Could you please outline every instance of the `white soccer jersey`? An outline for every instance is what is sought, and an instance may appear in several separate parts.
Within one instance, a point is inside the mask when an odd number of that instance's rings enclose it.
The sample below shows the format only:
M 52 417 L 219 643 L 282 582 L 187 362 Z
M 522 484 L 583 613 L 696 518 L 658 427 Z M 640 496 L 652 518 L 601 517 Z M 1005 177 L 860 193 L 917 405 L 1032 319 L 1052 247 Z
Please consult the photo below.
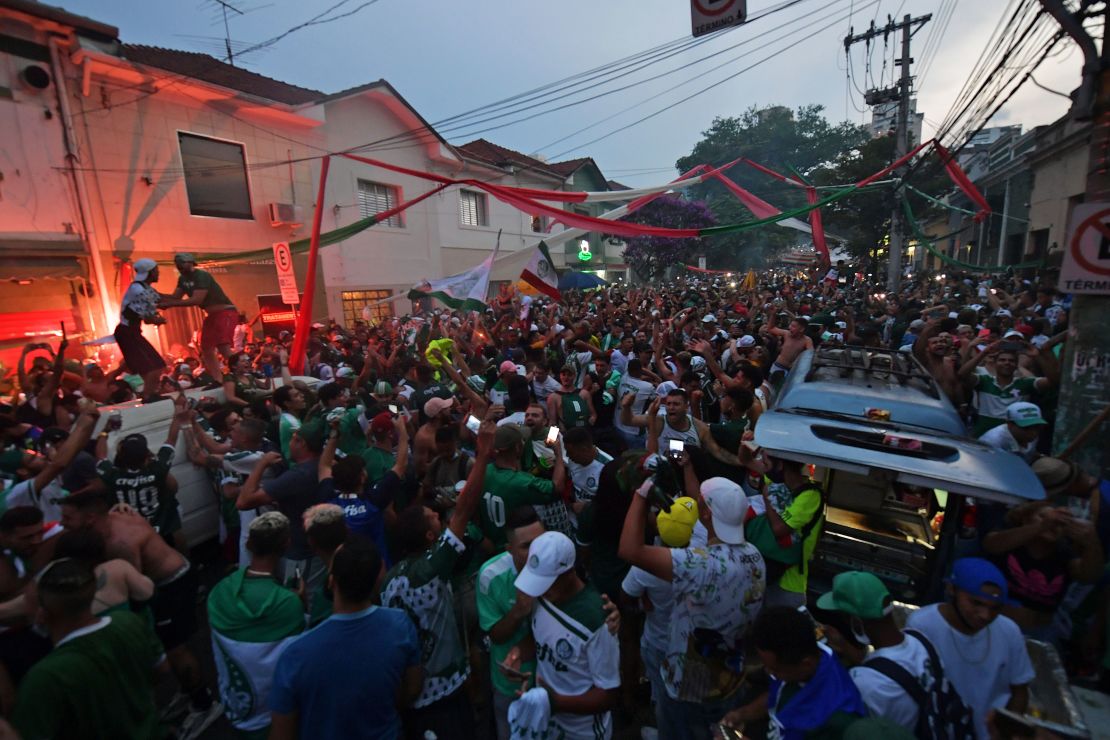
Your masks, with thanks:
M 619 663 L 619 647 L 616 637 L 608 631 L 600 596 L 593 587 L 587 586 L 568 601 L 557 606 L 542 597 L 537 599 L 532 618 L 532 630 L 535 641 L 538 675 L 555 693 L 568 696 L 582 695 L 595 686 L 604 689 L 614 689 L 620 686 Z M 606 740 L 611 737 L 612 725 L 610 712 L 595 715 L 553 714 L 552 721 L 557 730 L 556 737 L 564 737 L 570 740 Z

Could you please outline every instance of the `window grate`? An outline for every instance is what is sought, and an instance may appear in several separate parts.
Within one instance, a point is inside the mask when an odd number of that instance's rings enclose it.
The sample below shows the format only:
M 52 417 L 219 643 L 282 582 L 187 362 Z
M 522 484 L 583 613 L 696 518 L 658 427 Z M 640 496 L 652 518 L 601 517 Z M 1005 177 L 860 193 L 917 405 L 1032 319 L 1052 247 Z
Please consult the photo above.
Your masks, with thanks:
M 358 205 L 361 218 L 367 218 L 396 207 L 398 199 L 397 194 L 397 188 L 385 184 L 359 179 L 358 184 Z M 391 227 L 398 228 L 403 226 L 401 213 L 388 218 L 378 223 Z
M 484 193 L 468 190 L 459 190 L 459 202 L 460 220 L 463 225 L 476 226 L 488 226 L 487 198 Z
M 363 310 L 368 304 L 379 301 L 392 295 L 392 291 L 384 289 L 366 289 L 368 290 L 341 291 L 341 298 L 344 326 L 348 328 L 355 326 L 356 321 L 366 321 Z M 387 302 L 368 307 L 370 323 L 376 325 L 392 315 L 392 302 Z

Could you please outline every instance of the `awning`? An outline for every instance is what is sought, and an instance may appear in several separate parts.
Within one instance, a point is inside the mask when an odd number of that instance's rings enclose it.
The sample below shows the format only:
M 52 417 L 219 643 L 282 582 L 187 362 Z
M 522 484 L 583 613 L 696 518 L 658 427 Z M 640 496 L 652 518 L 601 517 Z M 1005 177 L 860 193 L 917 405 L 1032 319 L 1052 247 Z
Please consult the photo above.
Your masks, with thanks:
M 76 279 L 87 277 L 84 244 L 79 236 L 70 234 L 10 234 L 0 234 L 0 280 Z

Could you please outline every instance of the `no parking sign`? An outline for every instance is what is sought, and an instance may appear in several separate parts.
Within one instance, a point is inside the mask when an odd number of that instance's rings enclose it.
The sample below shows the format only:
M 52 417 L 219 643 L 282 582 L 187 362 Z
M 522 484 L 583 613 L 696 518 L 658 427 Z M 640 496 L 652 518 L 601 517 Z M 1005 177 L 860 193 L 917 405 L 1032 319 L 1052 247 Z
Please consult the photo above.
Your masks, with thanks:
M 1089 203 L 1076 206 L 1073 211 L 1067 238 L 1067 247 L 1061 267 L 1059 288 L 1067 293 L 1088 294 L 1110 294 L 1110 203 Z

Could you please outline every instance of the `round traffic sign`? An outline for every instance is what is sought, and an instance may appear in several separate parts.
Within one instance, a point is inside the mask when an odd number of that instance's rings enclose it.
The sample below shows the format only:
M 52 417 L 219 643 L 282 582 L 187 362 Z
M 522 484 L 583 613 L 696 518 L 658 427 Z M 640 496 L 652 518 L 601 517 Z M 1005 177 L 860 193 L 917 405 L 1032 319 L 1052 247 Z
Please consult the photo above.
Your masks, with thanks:
M 288 245 L 281 243 L 276 246 L 275 251 L 275 257 L 277 261 L 277 265 L 280 270 L 285 271 L 289 269 L 291 265 L 291 255 Z
M 697 11 L 706 16 L 715 16 L 723 14 L 729 11 L 735 4 L 736 0 L 691 0 Z M 713 5 L 720 5 L 714 9 Z
M 1110 207 L 1096 212 L 1084 220 L 1076 229 L 1070 245 L 1071 255 L 1077 264 L 1089 272 L 1099 275 L 1110 276 L 1110 262 L 1105 258 L 1100 258 L 1104 243 L 1110 243 Z

